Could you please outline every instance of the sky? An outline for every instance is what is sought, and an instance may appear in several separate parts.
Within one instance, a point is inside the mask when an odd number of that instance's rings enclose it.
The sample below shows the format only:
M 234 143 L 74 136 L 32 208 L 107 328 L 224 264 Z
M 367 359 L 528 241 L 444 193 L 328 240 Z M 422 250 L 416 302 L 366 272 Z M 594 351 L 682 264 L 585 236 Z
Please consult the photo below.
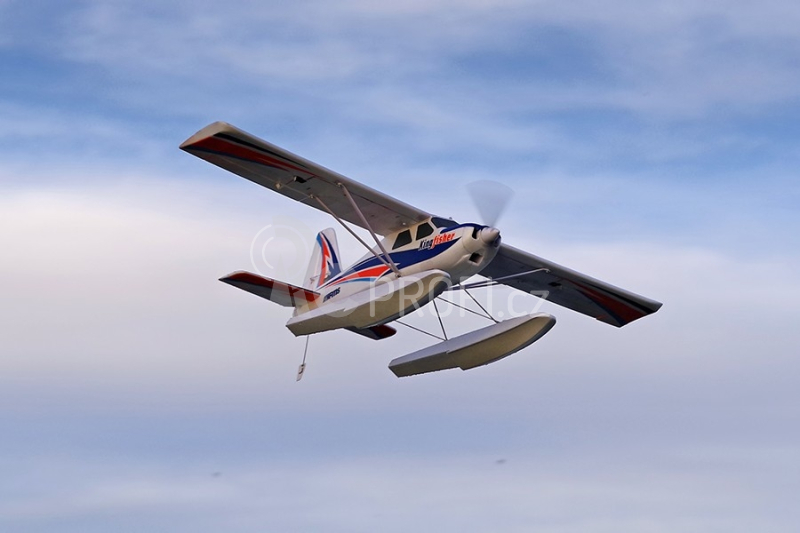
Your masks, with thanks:
M 12 532 L 187 531 L 481 531 L 569 533 L 642 532 L 780 532 L 793 530 L 800 519 L 795 496 L 800 488 L 800 339 L 796 324 L 800 303 L 800 165 L 800 8 L 789 2 L 697 2 L 437 0 L 392 2 L 28 1 L 0 0 L 0 530 Z M 335 221 L 177 150 L 182 140 L 216 119 L 229 123 L 424 210 L 466 221 L 479 218 L 466 193 L 469 182 L 488 179 L 511 186 L 515 195 L 500 223 L 504 242 L 665 303 L 659 312 L 619 330 L 546 302 L 539 309 L 557 316 L 556 328 L 528 349 L 487 367 L 398 379 L 386 368 L 391 359 L 430 344 L 411 330 L 379 343 L 341 331 L 311 337 L 305 377 L 294 382 L 304 343 L 284 327 L 287 311 L 218 282 L 219 276 L 245 268 L 300 284 L 314 234 Z M 465 331 L 483 324 L 454 314 L 444 319 L 450 332 Z M 355 240 L 338 230 L 344 261 L 363 254 Z M 432 329 L 436 320 L 424 312 L 408 321 Z M 491 297 L 496 305 L 509 295 L 500 288 Z

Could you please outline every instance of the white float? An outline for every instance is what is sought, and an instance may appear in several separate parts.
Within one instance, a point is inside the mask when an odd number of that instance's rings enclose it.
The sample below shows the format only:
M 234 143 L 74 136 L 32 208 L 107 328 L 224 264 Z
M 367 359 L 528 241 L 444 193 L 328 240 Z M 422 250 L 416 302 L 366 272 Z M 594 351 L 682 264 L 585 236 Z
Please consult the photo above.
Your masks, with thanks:
M 543 336 L 554 326 L 556 319 L 551 314 L 539 313 L 514 318 L 479 329 L 395 359 L 390 362 L 389 367 L 398 377 L 402 377 L 454 368 L 466 370 L 494 362 L 510 355 L 528 346 Z

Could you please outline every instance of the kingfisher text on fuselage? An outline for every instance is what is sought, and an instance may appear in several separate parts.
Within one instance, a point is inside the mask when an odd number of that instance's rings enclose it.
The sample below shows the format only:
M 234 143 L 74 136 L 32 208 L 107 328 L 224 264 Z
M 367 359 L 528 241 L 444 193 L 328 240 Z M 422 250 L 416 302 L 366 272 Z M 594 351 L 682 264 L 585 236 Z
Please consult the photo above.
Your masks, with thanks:
M 451 241 L 455 238 L 455 232 L 449 232 L 447 233 L 443 233 L 434 237 L 435 238 L 423 240 L 420 244 L 418 249 L 422 250 L 431 249 L 435 247 L 436 245 Z

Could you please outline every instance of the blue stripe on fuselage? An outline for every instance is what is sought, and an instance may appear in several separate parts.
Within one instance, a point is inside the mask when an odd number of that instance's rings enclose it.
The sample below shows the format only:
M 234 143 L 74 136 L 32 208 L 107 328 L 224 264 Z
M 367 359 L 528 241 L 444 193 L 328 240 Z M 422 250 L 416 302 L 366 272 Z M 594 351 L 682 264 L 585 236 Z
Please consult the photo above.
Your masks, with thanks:
M 435 247 L 422 250 L 414 249 L 390 253 L 389 255 L 396 265 L 400 269 L 413 264 L 428 260 L 442 253 L 461 240 L 461 236 L 450 241 L 436 245 Z M 366 259 L 350 268 L 346 271 L 329 281 L 326 285 L 328 285 L 336 282 L 336 280 L 365 269 L 383 264 L 381 260 L 374 256 Z M 458 227 L 470 225 L 465 224 Z

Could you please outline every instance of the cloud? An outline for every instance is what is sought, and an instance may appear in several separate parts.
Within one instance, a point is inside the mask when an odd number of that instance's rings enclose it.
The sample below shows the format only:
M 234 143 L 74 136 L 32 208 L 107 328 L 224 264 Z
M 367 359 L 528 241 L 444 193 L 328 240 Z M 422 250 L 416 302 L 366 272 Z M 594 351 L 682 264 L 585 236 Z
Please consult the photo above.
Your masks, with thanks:
M 221 118 L 306 153 L 332 154 L 334 164 L 356 157 L 356 170 L 371 160 L 384 163 L 412 153 L 417 166 L 445 164 L 482 173 L 560 172 L 573 175 L 593 174 L 599 169 L 622 173 L 636 172 L 657 179 L 736 172 L 787 172 L 796 167 L 797 154 L 787 131 L 797 102 L 794 34 L 788 30 L 796 11 L 776 3 L 755 10 L 746 5 L 677 3 L 669 9 L 612 1 L 599 10 L 593 3 L 472 2 L 455 7 L 449 1 L 392 6 L 355 2 L 331 5 L 313 2 L 281 7 L 250 2 L 220 8 L 218 4 L 86 3 L 59 11 L 47 41 L 16 27 L 14 52 L 27 65 L 40 65 L 48 78 L 32 80 L 24 95 L 15 93 L 3 112 L 24 131 L 35 130 L 54 157 L 77 158 L 88 149 L 93 157 L 122 156 L 155 166 L 167 164 L 174 145 L 207 122 Z M 28 157 L 29 148 L 8 157 Z M 80 137 L 63 134 L 77 128 Z M 32 74 L 21 70 L 22 82 Z
M 0 244 L 7 260 L 0 264 L 4 302 L 0 314 L 5 330 L 0 367 L 4 427 L 12 428 L 4 442 L 7 485 L 0 509 L 2 527 L 91 531 L 107 527 L 108 516 L 131 527 L 207 530 L 235 525 L 238 530 L 286 529 L 369 530 L 378 522 L 403 531 L 411 525 L 404 509 L 415 508 L 415 520 L 462 529 L 476 524 L 522 531 L 534 525 L 556 532 L 618 530 L 622 528 L 750 528 L 770 517 L 777 526 L 794 521 L 782 486 L 791 482 L 796 430 L 796 337 L 790 333 L 800 287 L 787 250 L 775 258 L 747 259 L 713 249 L 617 238 L 587 243 L 570 235 L 529 234 L 522 215 L 508 214 L 508 238 L 513 244 L 666 302 L 657 314 L 620 331 L 551 305 L 543 309 L 559 316 L 556 328 L 532 347 L 501 362 L 468 372 L 452 371 L 399 381 L 385 367 L 390 359 L 430 342 L 406 331 L 382 345 L 341 331 L 313 337 L 307 375 L 299 385 L 293 381 L 303 344 L 285 330 L 283 310 L 215 281 L 223 273 L 250 266 L 250 241 L 267 222 L 300 218 L 306 235 L 331 223 L 325 216 L 236 179 L 180 181 L 132 173 L 112 181 L 102 171 L 83 186 L 67 174 L 68 187 L 16 187 L 0 201 Z M 616 196 L 620 190 L 613 184 L 587 193 L 576 205 Z M 343 237 L 345 258 L 356 258 L 362 250 Z M 450 331 L 473 324 L 456 320 Z M 274 259 L 294 249 L 274 249 Z M 430 328 L 431 319 L 412 319 Z
M 781 529 L 796 513 L 785 513 L 791 495 L 766 487 L 763 476 L 785 482 L 793 472 L 782 470 L 796 458 L 794 451 L 773 449 L 774 457 L 790 460 L 779 464 L 764 453 L 755 457 L 732 448 L 685 450 L 683 455 L 673 455 L 658 449 L 630 454 L 624 459 L 600 450 L 576 460 L 563 453 L 536 453 L 522 459 L 512 452 L 500 463 L 493 454 L 458 454 L 430 459 L 404 455 L 377 456 L 319 462 L 314 460 L 224 460 L 204 465 L 175 464 L 167 466 L 139 460 L 123 465 L 82 457 L 67 464 L 47 457 L 40 464 L 50 485 L 33 484 L 17 475 L 28 469 L 9 463 L 7 472 L 23 483 L 18 494 L 0 504 L 0 525 L 44 529 L 56 526 L 68 531 L 100 531 L 111 515 L 125 532 L 146 525 L 178 531 L 207 531 L 234 526 L 239 531 L 285 530 L 370 531 L 379 523 L 384 531 L 406 531 L 421 521 L 441 529 L 497 528 L 506 531 L 528 531 L 532 527 L 556 533 L 602 532 L 645 527 L 652 532 L 717 528 L 736 532 L 769 525 Z M 733 461 L 739 469 L 736 476 L 731 476 L 726 462 Z
M 11 75 L 3 76 L 5 146 L 0 205 L 0 325 L 0 398 L 6 483 L 0 484 L 0 529 L 105 531 L 110 517 L 123 530 L 361 530 L 413 528 L 421 519 L 435 528 L 572 531 L 786 529 L 797 522 L 791 496 L 797 461 L 797 336 L 793 334 L 798 299 L 795 158 L 797 8 L 784 3 L 672 3 L 668 6 L 623 2 L 442 2 L 262 4 L 89 2 L 45 10 L 31 3 L 6 3 L 2 48 Z M 219 275 L 251 266 L 251 241 L 266 224 L 297 224 L 308 239 L 330 219 L 178 152 L 177 144 L 205 123 L 222 118 L 412 204 L 461 220 L 476 218 L 460 185 L 487 177 L 510 184 L 517 194 L 502 223 L 504 241 L 666 303 L 656 315 L 619 330 L 546 303 L 543 309 L 559 317 L 555 329 L 529 349 L 488 367 L 397 380 L 385 367 L 390 359 L 430 343 L 410 330 L 380 344 L 342 331 L 313 337 L 305 380 L 293 381 L 304 343 L 285 330 L 286 311 L 219 283 Z M 265 257 L 274 263 L 297 252 L 289 238 Z M 341 232 L 345 260 L 364 252 Z M 451 332 L 479 325 L 467 317 L 447 323 Z M 278 276 L 299 283 L 298 273 L 286 268 Z M 435 328 L 430 316 L 414 318 L 414 324 Z
M 22 409 L 51 409 L 59 397 L 91 410 L 96 396 L 108 398 L 96 406 L 150 411 L 164 401 L 181 409 L 240 409 L 247 405 L 271 405 L 295 386 L 291 379 L 303 345 L 282 327 L 288 316 L 283 310 L 216 282 L 217 277 L 234 270 L 251 269 L 251 240 L 266 223 L 292 224 L 292 217 L 307 214 L 299 233 L 309 239 L 330 222 L 322 215 L 265 194 L 245 198 L 234 183 L 224 189 L 212 184 L 139 181 L 69 192 L 18 192 L 4 197 L 2 246 L 9 260 L 1 266 L 7 302 L 1 319 L 9 326 L 2 371 L 11 384 L 6 394 L 23 394 L 32 402 Z M 449 373 L 411 383 L 393 378 L 385 368 L 388 360 L 427 342 L 407 332 L 380 345 L 342 332 L 326 335 L 323 345 L 314 336 L 309 377 L 316 390 L 303 400 L 310 407 L 328 395 L 327 410 L 358 409 L 363 393 L 383 396 L 390 403 L 416 389 L 421 397 L 466 382 L 484 394 L 498 382 L 535 375 L 547 368 L 569 382 L 554 382 L 569 389 L 577 380 L 590 389 L 596 371 L 612 380 L 654 380 L 655 402 L 669 401 L 671 387 L 686 380 L 694 386 L 711 371 L 721 379 L 725 396 L 739 392 L 738 372 L 762 373 L 761 363 L 748 359 L 753 350 L 765 351 L 776 365 L 792 365 L 787 352 L 795 341 L 780 332 L 788 330 L 800 289 L 792 269 L 782 260 L 748 260 L 714 251 L 616 240 L 591 244 L 560 238 L 532 238 L 512 231 L 508 241 L 605 280 L 665 301 L 665 307 L 656 315 L 620 332 L 548 304 L 544 308 L 560 317 L 556 330 L 525 354 L 472 373 Z M 344 258 L 353 260 L 363 251 L 343 237 Z M 286 249 L 267 250 L 267 259 L 297 252 L 289 241 Z M 753 328 L 763 333 L 742 338 L 730 332 Z M 756 317 L 744 311 L 757 304 L 762 309 Z M 463 397 L 464 404 L 483 410 L 475 400 Z M 263 213 L 281 211 L 286 218 L 265 217 Z M 523 395 L 522 382 L 507 392 Z M 286 281 L 300 282 L 287 272 Z M 658 376 L 668 368 L 672 377 Z M 491 400 L 486 409 L 499 407 Z
M 304 93 L 309 83 L 325 82 L 333 92 L 369 91 L 372 82 L 393 81 L 410 89 L 421 74 L 430 79 L 440 69 L 457 84 L 465 81 L 453 68 L 453 59 L 467 54 L 497 52 L 498 67 L 524 71 L 536 65 L 526 65 L 515 42 L 541 34 L 543 40 L 531 44 L 547 49 L 550 27 L 565 31 L 569 42 L 583 41 L 594 48 L 592 56 L 608 81 L 582 87 L 566 85 L 567 91 L 552 91 L 552 79 L 512 85 L 516 103 L 528 109 L 543 110 L 601 107 L 669 117 L 706 115 L 722 104 L 739 107 L 797 98 L 791 49 L 797 36 L 789 29 L 800 14 L 777 2 L 754 10 L 745 3 L 677 4 L 668 9 L 616 1 L 599 10 L 594 3 L 476 2 L 454 6 L 447 1 L 396 6 L 374 6 L 355 1 L 332 7 L 314 2 L 287 7 L 245 4 L 219 11 L 215 5 L 189 9 L 179 4 L 168 6 L 89 4 L 89 8 L 75 13 L 63 53 L 79 61 L 102 64 L 115 70 L 159 72 L 208 80 L 208 74 L 220 72 L 235 79 L 268 86 L 291 84 Z M 505 87 L 483 80 L 501 103 Z M 546 109 L 539 104 L 541 97 L 551 104 Z M 164 24 L 169 18 L 181 24 Z

